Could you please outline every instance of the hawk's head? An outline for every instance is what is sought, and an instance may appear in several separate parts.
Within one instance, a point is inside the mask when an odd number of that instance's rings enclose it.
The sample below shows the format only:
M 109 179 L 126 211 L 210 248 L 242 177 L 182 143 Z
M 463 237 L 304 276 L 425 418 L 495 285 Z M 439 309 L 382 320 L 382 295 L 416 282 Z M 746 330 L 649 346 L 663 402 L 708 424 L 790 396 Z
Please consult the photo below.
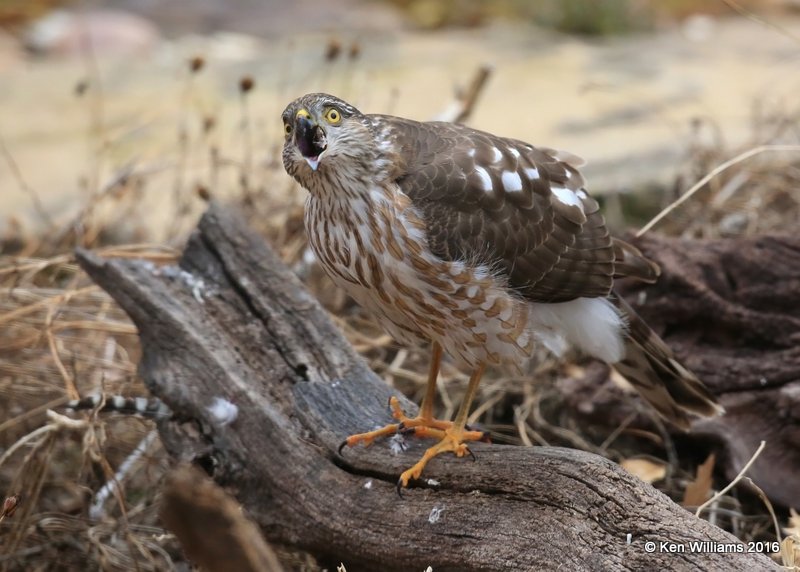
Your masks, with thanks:
M 356 179 L 364 175 L 376 158 L 376 152 L 373 131 L 369 119 L 354 107 L 340 99 L 324 93 L 315 93 L 303 96 L 290 103 L 282 114 L 285 138 L 282 156 L 285 170 L 305 187 L 312 190 L 320 184 L 323 179 Z

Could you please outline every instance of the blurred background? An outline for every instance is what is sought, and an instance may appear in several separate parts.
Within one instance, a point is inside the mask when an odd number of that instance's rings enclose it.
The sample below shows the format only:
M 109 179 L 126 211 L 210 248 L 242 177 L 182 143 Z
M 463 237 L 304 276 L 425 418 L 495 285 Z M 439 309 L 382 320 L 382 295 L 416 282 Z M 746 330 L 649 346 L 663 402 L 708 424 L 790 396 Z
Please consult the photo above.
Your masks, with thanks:
M 200 186 L 221 197 L 240 191 L 273 191 L 288 184 L 277 162 L 281 137 L 279 116 L 286 103 L 306 91 L 326 91 L 345 98 L 365 112 L 393 113 L 423 120 L 446 116 L 459 94 L 467 90 L 481 66 L 492 69 L 468 120 L 472 126 L 542 145 L 566 149 L 588 160 L 586 174 L 594 194 L 671 189 L 678 175 L 689 176 L 699 148 L 732 149 L 756 138 L 762 142 L 783 136 L 769 131 L 796 111 L 799 14 L 796 0 L 702 1 L 590 0 L 390 0 L 266 1 L 248 0 L 113 0 L 106 2 L 62 2 L 55 0 L 0 0 L 0 216 L 0 231 L 39 230 L 77 217 L 89 199 L 105 218 L 104 206 L 126 214 L 123 224 L 113 227 L 119 241 L 145 235 L 160 241 L 176 231 L 171 217 L 199 206 L 189 195 Z M 136 188 L 122 201 L 120 180 Z M 244 95 L 238 83 L 247 76 L 254 88 Z M 94 204 L 101 193 L 115 199 Z
M 0 0 L 0 490 L 23 498 L 18 514 L 0 520 L 0 570 L 188 569 L 175 538 L 165 533 L 157 516 L 160 484 L 168 463 L 149 419 L 92 416 L 84 427 L 69 431 L 44 414 L 72 397 L 99 392 L 147 395 L 135 369 L 140 356 L 136 330 L 116 304 L 79 270 L 72 254 L 76 246 L 96 248 L 103 254 L 174 264 L 184 241 L 211 198 L 234 203 L 307 282 L 378 374 L 411 397 L 420 394 L 428 356 L 425 348 L 400 348 L 334 288 L 307 255 L 301 215 L 305 193 L 283 172 L 281 111 L 294 98 L 312 90 L 333 93 L 367 112 L 396 114 L 420 120 L 461 118 L 474 127 L 585 157 L 589 190 L 602 201 L 610 225 L 618 232 L 645 222 L 722 162 L 760 144 L 797 144 L 800 83 L 800 2 L 796 0 L 284 0 Z M 655 432 L 637 440 L 587 432 L 578 423 L 564 426 L 553 388 L 559 379 L 584 375 L 582 366 L 542 358 L 523 380 L 505 372 L 491 372 L 482 388 L 480 421 L 508 443 L 565 445 L 592 450 L 626 465 L 686 506 L 694 506 L 728 481 L 705 448 L 692 445 L 676 452 Z M 800 216 L 798 153 L 765 153 L 716 177 L 658 227 L 660 232 L 687 237 L 737 237 L 768 231 L 796 231 Z M 773 521 L 761 501 L 745 503 L 731 496 L 718 522 L 744 539 L 775 539 Z M 446 363 L 440 414 L 451 415 L 467 378 Z M 124 475 L 125 491 L 119 497 L 102 488 L 135 450 L 138 456 Z M 312 556 L 280 553 L 288 569 L 318 570 Z M 800 537 L 800 520 L 784 506 L 779 519 Z

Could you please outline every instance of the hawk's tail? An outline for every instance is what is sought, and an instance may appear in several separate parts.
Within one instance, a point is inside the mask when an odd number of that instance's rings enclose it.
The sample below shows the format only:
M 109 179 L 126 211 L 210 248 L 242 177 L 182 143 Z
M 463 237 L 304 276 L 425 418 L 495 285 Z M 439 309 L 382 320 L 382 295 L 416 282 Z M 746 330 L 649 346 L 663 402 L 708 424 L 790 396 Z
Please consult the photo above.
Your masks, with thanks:
M 625 359 L 613 365 L 662 416 L 684 430 L 688 430 L 690 426 L 689 412 L 706 418 L 724 413 L 724 409 L 698 378 L 680 363 L 666 344 L 659 337 L 635 312 L 623 299 L 616 297 L 613 301 L 624 317 L 628 325 L 628 335 L 625 341 Z

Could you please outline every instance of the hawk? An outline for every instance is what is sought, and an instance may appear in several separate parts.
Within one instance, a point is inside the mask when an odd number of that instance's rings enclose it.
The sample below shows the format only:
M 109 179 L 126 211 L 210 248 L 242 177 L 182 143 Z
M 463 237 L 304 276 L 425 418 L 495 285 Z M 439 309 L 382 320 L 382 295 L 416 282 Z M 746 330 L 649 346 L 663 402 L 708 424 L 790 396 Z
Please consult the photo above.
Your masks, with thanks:
M 450 451 L 460 457 L 470 452 L 466 443 L 486 438 L 482 432 L 469 430 L 465 422 L 486 366 L 524 361 L 538 343 L 559 355 L 569 346 L 613 365 L 664 418 L 687 430 L 691 414 L 710 416 L 723 412 L 711 394 L 676 358 L 663 341 L 613 291 L 614 281 L 625 276 L 653 283 L 660 269 L 631 245 L 610 236 L 597 202 L 589 196 L 578 168 L 582 162 L 573 155 L 449 123 L 416 121 L 385 115 L 364 114 L 338 97 L 316 92 L 302 96 L 288 105 L 282 115 L 285 137 L 282 159 L 287 172 L 308 191 L 304 220 L 311 248 L 328 275 L 379 321 L 396 340 L 407 343 L 428 342 L 433 346 L 427 388 L 418 417 L 407 418 L 396 399 L 390 402 L 396 422 L 375 431 L 349 436 L 341 446 L 368 445 L 377 438 L 400 431 L 439 439 L 418 462 L 399 477 L 398 490 L 419 477 L 429 459 Z M 432 405 L 443 351 L 472 372 L 465 397 L 453 422 L 434 419 Z

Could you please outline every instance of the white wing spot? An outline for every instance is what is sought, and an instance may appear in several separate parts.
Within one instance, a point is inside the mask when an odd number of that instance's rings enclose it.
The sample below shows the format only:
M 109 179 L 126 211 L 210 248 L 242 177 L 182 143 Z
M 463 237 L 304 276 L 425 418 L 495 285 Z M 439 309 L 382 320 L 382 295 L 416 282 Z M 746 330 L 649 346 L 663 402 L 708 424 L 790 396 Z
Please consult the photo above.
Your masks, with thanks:
M 518 158 L 520 157 L 520 153 L 517 149 L 512 147 L 513 148 L 509 148 L 509 152 L 516 158 Z
M 551 190 L 556 199 L 562 203 L 569 206 L 575 206 L 583 210 L 581 201 L 578 195 L 574 192 L 568 189 L 559 187 L 551 187 Z
M 469 157 L 474 157 L 476 152 L 475 148 L 470 148 L 467 153 Z
M 504 187 L 506 191 L 513 192 L 522 190 L 522 181 L 518 173 L 509 171 L 504 171 L 502 174 L 502 182 Z
M 530 180 L 534 180 L 540 178 L 539 173 L 537 168 L 526 168 L 524 171 L 525 176 Z
M 496 147 L 492 147 L 493 157 L 493 162 L 499 162 L 503 157 L 502 152 Z
M 482 189 L 487 192 L 491 192 L 493 189 L 492 181 L 487 171 L 483 167 L 477 166 L 475 168 L 475 172 L 481 180 Z
M 584 199 L 588 198 L 588 197 L 587 193 L 583 190 L 578 190 L 576 194 L 580 199 Z

